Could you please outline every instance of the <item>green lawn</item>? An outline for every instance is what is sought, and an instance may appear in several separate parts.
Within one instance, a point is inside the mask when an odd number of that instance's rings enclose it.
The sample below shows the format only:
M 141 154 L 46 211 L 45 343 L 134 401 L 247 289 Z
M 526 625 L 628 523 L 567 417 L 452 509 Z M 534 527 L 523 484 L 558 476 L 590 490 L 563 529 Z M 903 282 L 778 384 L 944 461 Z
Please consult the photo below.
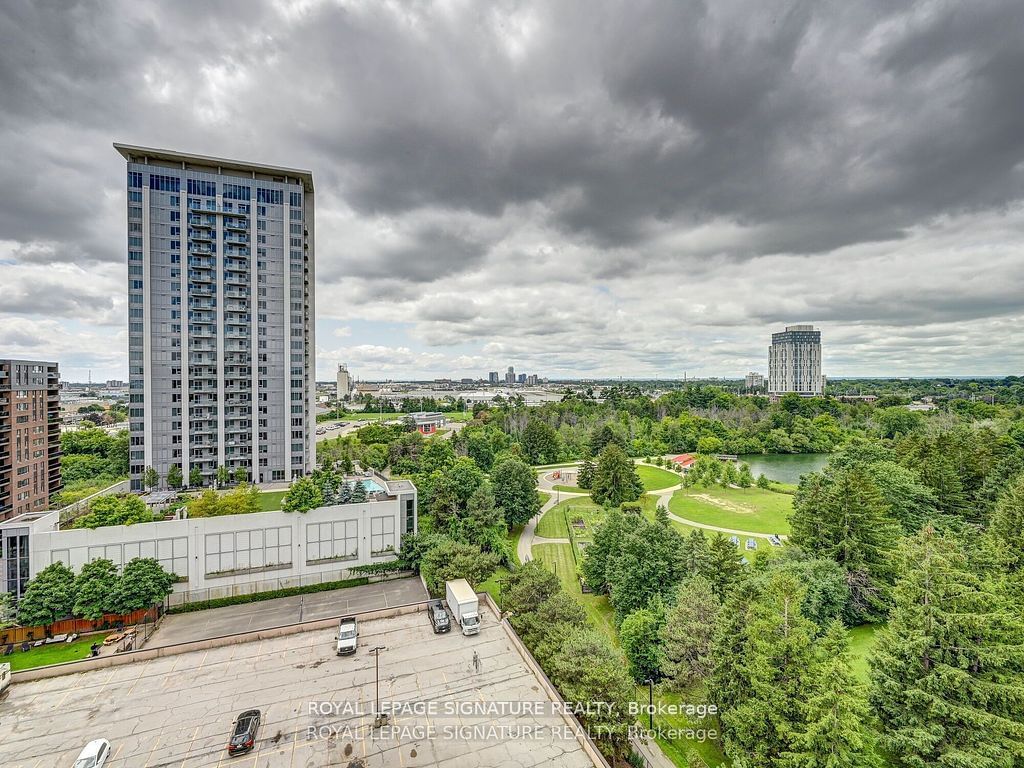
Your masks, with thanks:
M 565 517 L 565 508 L 560 504 L 544 513 L 537 525 L 536 531 L 536 535 L 543 538 L 554 539 L 560 538 L 566 540 L 569 536 L 568 529 Z
M 500 587 L 498 582 L 503 579 L 509 574 L 509 570 L 503 566 L 499 566 L 498 568 L 488 579 L 477 586 L 477 591 L 483 591 L 489 593 L 492 598 L 499 607 L 501 606 L 500 597 Z
M 706 765 L 718 768 L 732 764 L 721 749 L 720 742 L 711 740 L 683 739 L 670 741 L 662 738 L 655 738 L 662 750 L 675 765 L 685 768 L 689 766 L 688 753 L 692 748 L 700 755 Z M 654 719 L 655 729 L 664 732 L 671 729 L 678 730 L 688 729 L 721 732 L 721 727 L 717 716 L 707 715 L 703 717 L 667 713 L 656 715 Z M 677 705 L 689 704 L 693 705 L 708 704 L 710 697 L 702 686 L 698 685 L 679 693 L 672 691 L 655 689 L 654 698 L 656 704 Z M 636 693 L 636 700 L 646 705 L 649 700 L 649 692 L 647 686 L 638 686 Z M 646 728 L 649 722 L 646 714 L 637 719 Z
M 524 526 L 520 525 L 519 526 L 515 526 L 506 532 L 506 537 L 510 547 L 512 555 L 512 557 L 516 563 L 519 563 L 517 548 L 518 542 L 523 530 Z
M 715 486 L 705 488 L 694 488 L 677 491 L 672 497 L 669 507 L 671 512 L 687 520 L 743 531 L 786 534 L 790 532 L 788 518 L 792 508 L 792 496 L 756 488 L 725 488 Z
M 573 544 L 541 544 L 533 546 L 533 556 L 557 576 L 566 592 L 579 601 L 585 610 L 594 627 L 607 634 L 614 644 L 618 646 L 618 638 L 613 619 L 614 613 L 605 595 L 583 594 L 577 577 L 576 562 L 573 556 Z
M 652 466 L 640 464 L 636 467 L 639 476 L 643 484 L 645 491 L 651 491 L 660 490 L 674 486 L 682 482 L 681 476 L 675 473 L 659 468 Z
M 545 492 L 541 491 L 537 491 L 539 501 L 541 506 L 547 503 L 550 498 L 552 494 Z
M 565 485 L 559 484 L 553 486 L 553 490 L 565 493 L 585 494 L 589 494 L 589 492 L 574 485 Z
M 93 634 L 70 643 L 56 643 L 33 648 L 26 652 L 19 651 L 17 645 L 13 654 L 5 657 L 0 657 L 0 663 L 9 663 L 13 672 L 43 666 L 84 659 L 90 656 L 90 646 L 97 642 L 101 643 L 108 634 Z
M 869 675 L 868 656 L 876 641 L 877 633 L 884 626 L 880 624 L 866 624 L 851 628 L 848 633 L 850 643 L 851 665 L 853 671 L 861 683 L 865 684 L 869 683 Z
M 281 504 L 287 491 L 264 491 L 259 494 L 257 498 L 258 500 L 260 511 L 277 511 L 281 510 Z

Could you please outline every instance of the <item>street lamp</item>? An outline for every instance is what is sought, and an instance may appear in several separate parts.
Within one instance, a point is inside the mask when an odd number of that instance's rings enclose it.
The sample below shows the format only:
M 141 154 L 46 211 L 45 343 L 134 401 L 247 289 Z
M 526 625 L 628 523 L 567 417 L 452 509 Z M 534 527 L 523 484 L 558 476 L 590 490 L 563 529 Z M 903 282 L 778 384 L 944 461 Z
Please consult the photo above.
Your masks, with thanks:
M 654 683 L 653 679 L 650 678 L 645 681 L 649 686 L 649 730 L 653 732 L 653 687 Z
M 375 656 L 375 694 L 376 700 L 374 712 L 375 716 L 374 727 L 377 728 L 387 724 L 388 716 L 380 713 L 379 678 L 379 656 L 381 651 L 386 650 L 385 646 L 377 646 L 368 651 Z

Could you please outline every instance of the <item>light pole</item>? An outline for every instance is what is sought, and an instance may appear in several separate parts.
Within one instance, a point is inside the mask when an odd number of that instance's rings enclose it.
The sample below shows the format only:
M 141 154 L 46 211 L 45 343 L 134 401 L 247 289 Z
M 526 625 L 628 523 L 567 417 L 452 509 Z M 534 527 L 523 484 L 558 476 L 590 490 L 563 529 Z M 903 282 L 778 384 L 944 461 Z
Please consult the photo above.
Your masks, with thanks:
M 653 732 L 653 687 L 654 681 L 650 678 L 645 681 L 649 686 L 649 730 Z
M 375 716 L 374 727 L 377 728 L 387 724 L 388 716 L 380 713 L 379 678 L 379 656 L 381 651 L 386 650 L 385 646 L 377 646 L 368 651 L 375 656 L 375 707 L 374 712 Z

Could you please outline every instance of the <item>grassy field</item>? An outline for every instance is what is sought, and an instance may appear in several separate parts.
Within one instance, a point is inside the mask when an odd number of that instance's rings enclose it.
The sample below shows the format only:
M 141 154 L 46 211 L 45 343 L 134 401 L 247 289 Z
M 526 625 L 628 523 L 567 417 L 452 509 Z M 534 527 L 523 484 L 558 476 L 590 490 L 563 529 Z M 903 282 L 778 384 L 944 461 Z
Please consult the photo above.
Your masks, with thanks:
M 637 466 L 637 472 L 643 484 L 645 491 L 651 491 L 660 490 L 674 486 L 682 482 L 682 477 L 678 474 L 656 467 L 642 464 Z
M 264 491 L 259 494 L 258 499 L 260 511 L 277 511 L 281 510 L 281 504 L 287 491 Z
M 682 518 L 710 525 L 751 532 L 788 534 L 789 530 L 788 517 L 792 509 L 792 496 L 756 488 L 725 488 L 715 486 L 706 488 L 694 488 L 677 491 L 672 497 L 669 507 L 670 511 Z
M 588 494 L 589 492 L 574 485 L 560 485 L 553 485 L 553 490 L 565 493 Z
M 862 684 L 867 684 L 869 680 L 868 656 L 875 643 L 877 633 L 883 625 L 864 624 L 850 629 L 848 635 L 850 643 L 851 665 L 854 672 Z
M 501 565 L 488 579 L 477 586 L 477 591 L 488 592 L 497 605 L 501 606 L 500 597 L 500 589 L 499 582 L 509 574 L 509 570 Z
M 536 529 L 536 535 L 543 538 L 554 539 L 560 538 L 567 539 L 569 535 L 565 515 L 565 510 L 561 504 L 547 511 L 541 518 L 538 523 Z
M 541 506 L 547 503 L 550 498 L 552 494 L 545 492 L 541 491 L 537 491 L 538 496 Z
M 577 577 L 576 560 L 573 556 L 573 546 L 569 544 L 540 544 L 533 547 L 534 557 L 557 576 L 566 592 L 578 600 L 585 610 L 594 627 L 607 634 L 614 644 L 618 646 L 618 638 L 613 619 L 614 613 L 605 595 L 583 594 Z
M 506 532 L 506 538 L 512 551 L 512 556 L 516 563 L 519 563 L 517 551 L 518 542 L 523 530 L 524 526 L 521 525 L 515 526 Z
M 22 652 L 16 648 L 12 655 L 0 658 L 0 663 L 9 663 L 12 672 L 37 667 L 84 659 L 90 656 L 90 646 L 97 642 L 101 643 L 107 634 L 93 634 L 70 643 L 55 643 L 34 648 L 26 652 Z

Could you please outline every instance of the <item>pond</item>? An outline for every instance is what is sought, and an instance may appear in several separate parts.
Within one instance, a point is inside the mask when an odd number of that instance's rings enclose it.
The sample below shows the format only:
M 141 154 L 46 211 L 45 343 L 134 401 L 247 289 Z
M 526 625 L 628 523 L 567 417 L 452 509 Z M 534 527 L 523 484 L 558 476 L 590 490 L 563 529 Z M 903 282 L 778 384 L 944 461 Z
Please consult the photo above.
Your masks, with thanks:
M 798 484 L 801 475 L 821 470 L 828 461 L 829 455 L 822 453 L 818 454 L 763 454 L 741 455 L 739 460 L 748 464 L 754 477 L 758 477 L 762 473 L 771 480 L 783 483 Z

